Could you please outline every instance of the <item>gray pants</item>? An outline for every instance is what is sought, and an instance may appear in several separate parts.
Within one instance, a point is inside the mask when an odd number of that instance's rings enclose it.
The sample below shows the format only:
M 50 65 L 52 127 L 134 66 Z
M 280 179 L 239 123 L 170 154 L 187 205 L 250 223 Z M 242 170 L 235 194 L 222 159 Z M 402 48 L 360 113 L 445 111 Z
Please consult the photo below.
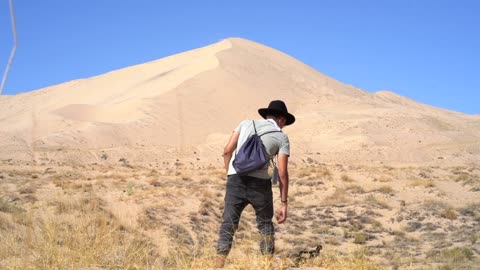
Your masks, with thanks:
M 225 201 L 225 206 L 223 216 L 223 221 L 220 227 L 219 238 L 216 249 L 218 254 L 226 256 L 230 251 L 234 235 L 239 223 L 241 214 L 244 209 L 248 204 L 252 204 L 255 211 L 257 227 L 261 236 L 260 245 L 260 249 L 263 255 L 273 254 L 274 250 L 274 229 L 272 221 L 273 215 L 273 206 L 272 187 L 270 179 L 261 179 L 247 176 L 229 175 L 227 179 L 227 183 Z

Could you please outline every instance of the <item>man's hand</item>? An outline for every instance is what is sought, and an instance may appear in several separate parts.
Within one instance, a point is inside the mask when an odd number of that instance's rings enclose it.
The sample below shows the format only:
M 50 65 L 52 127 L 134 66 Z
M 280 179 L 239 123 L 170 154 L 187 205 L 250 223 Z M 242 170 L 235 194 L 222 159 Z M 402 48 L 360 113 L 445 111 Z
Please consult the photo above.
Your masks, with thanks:
M 287 205 L 286 203 L 282 203 L 282 206 L 278 212 L 276 219 L 278 224 L 281 224 L 285 222 L 287 218 Z

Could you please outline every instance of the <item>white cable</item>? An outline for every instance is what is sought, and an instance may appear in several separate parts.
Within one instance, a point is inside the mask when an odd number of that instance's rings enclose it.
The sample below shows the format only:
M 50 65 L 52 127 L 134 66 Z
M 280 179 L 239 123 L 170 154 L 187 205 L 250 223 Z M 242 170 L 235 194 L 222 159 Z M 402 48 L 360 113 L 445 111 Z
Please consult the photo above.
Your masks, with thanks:
M 4 73 L 0 88 L 0 95 L 2 94 L 5 84 L 9 70 L 15 54 L 17 46 L 17 37 L 16 26 L 15 21 L 13 4 L 13 0 L 9 0 L 12 26 L 14 41 L 13 47 L 5 70 Z

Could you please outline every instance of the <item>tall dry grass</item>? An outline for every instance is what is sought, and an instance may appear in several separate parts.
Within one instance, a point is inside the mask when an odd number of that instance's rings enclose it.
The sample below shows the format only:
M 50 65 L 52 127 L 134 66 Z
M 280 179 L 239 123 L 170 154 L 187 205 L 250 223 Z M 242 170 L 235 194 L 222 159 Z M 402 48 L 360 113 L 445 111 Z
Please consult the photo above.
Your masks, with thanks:
M 8 202 L 2 201 L 0 216 L 0 269 L 197 269 L 206 269 L 214 267 L 215 251 L 212 244 L 195 247 L 195 243 L 188 243 L 194 247 L 185 249 L 180 242 L 176 243 L 174 239 L 170 247 L 157 247 L 140 232 L 122 226 L 115 217 L 103 209 L 102 201 L 90 193 L 75 197 L 67 196 L 56 197 L 42 207 L 24 209 L 20 206 L 13 206 Z M 234 250 L 228 259 L 225 269 L 289 269 L 294 263 L 294 258 L 285 254 L 273 257 L 263 257 L 255 247 L 254 241 L 244 240 L 235 244 Z M 377 269 L 379 268 L 365 256 L 361 258 L 355 255 L 346 256 L 330 252 L 309 260 L 302 261 L 300 266 L 323 266 L 332 269 Z M 161 248 L 168 249 L 166 255 L 160 255 Z
M 12 212 L 9 217 L 2 217 L 9 225 L 0 227 L 0 269 L 76 269 L 94 267 L 108 269 L 150 269 L 161 266 L 160 262 L 156 255 L 156 248 L 145 237 L 125 229 L 110 215 L 102 210 L 95 199 L 91 200 L 83 199 L 77 205 L 67 204 L 60 202 L 51 207 L 53 211 L 48 211 L 44 208 L 32 209 L 27 212 Z

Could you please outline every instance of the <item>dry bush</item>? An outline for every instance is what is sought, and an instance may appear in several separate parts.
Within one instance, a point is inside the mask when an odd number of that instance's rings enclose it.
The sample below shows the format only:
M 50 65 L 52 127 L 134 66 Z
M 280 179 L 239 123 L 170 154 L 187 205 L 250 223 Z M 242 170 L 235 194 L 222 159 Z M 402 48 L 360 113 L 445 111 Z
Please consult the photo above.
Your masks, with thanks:
M 376 207 L 383 209 L 389 209 L 393 208 L 384 201 L 379 199 L 373 195 L 370 195 L 365 198 L 365 202 L 366 204 L 371 206 Z
M 36 186 L 35 186 L 31 184 L 29 185 L 27 185 L 22 187 L 18 189 L 18 192 L 21 194 L 31 194 L 35 193 L 36 189 Z
M 468 185 L 473 186 L 472 191 L 480 191 L 480 176 L 464 172 L 459 172 L 461 173 L 456 173 L 457 177 L 454 179 L 456 182 L 460 182 L 464 185 Z
M 326 269 L 340 269 L 345 270 L 349 269 L 368 270 L 377 270 L 382 269 L 378 264 L 372 261 L 367 253 L 366 249 L 362 248 L 346 253 L 341 253 L 332 249 L 326 249 L 321 252 L 319 257 L 310 263 L 304 266 L 318 266 L 322 267 Z
M 52 183 L 57 187 L 64 189 L 68 188 L 68 187 L 72 182 L 70 180 L 66 180 L 65 178 L 60 177 L 56 177 L 52 179 Z
M 203 178 L 201 178 L 199 182 L 200 185 L 207 185 L 211 183 L 211 180 L 209 178 L 205 177 Z
M 14 228 L 14 223 L 11 217 L 11 215 L 0 211 L 0 235 L 2 235 L 2 231 L 6 230 L 10 230 Z
M 49 206 L 53 206 L 56 214 L 84 213 L 96 210 L 104 205 L 104 203 L 101 199 L 94 197 L 81 197 L 75 196 L 68 195 L 64 196 L 56 197 L 48 203 Z
M 23 196 L 23 201 L 26 203 L 33 203 L 38 201 L 38 199 L 35 195 L 31 194 L 27 194 Z
M 353 184 L 351 185 L 347 186 L 346 185 L 345 190 L 352 192 L 350 193 L 358 194 L 362 194 L 366 192 L 360 185 Z
M 384 186 L 381 186 L 370 191 L 373 192 L 377 192 L 385 194 L 393 195 L 394 193 L 394 191 L 392 187 L 387 185 L 382 185 Z
M 213 167 L 214 168 L 209 168 L 208 173 L 208 175 L 217 177 L 217 178 L 221 179 L 225 179 L 225 177 L 226 173 L 224 169 L 217 169 Z
M 354 234 L 354 243 L 357 244 L 361 244 L 361 245 L 365 244 L 368 238 L 368 235 L 362 232 L 358 232 Z
M 329 196 L 326 197 L 320 204 L 320 205 L 325 206 L 336 206 L 345 205 L 350 202 L 350 200 L 348 194 L 345 190 L 345 189 L 340 188 L 336 188 L 333 194 Z
M 158 187 L 162 186 L 162 182 L 158 179 L 156 178 L 154 179 L 153 179 L 149 182 L 152 186 L 157 187 Z
M 57 180 L 67 179 L 72 180 L 78 180 L 85 179 L 84 175 L 78 170 L 74 170 L 72 171 L 67 171 L 59 172 L 50 176 L 50 179 L 54 181 Z
M 349 176 L 345 174 L 342 174 L 341 176 L 341 180 L 345 182 L 354 182 L 355 180 Z
M 52 215 L 41 213 L 42 209 L 36 209 L 31 215 L 35 217 L 35 221 L 25 225 L 18 225 L 14 228 L 5 230 L 5 237 L 0 237 L 0 260 L 6 269 L 76 269 L 92 267 L 98 267 L 102 269 L 144 269 L 152 267 L 157 270 L 162 268 L 154 247 L 149 241 L 140 235 L 126 231 L 109 215 L 98 210 L 85 211 L 81 216 L 74 212 Z
M 153 169 L 152 169 L 148 172 L 147 176 L 150 177 L 157 177 L 159 176 L 159 172 L 157 170 Z
M 215 205 L 213 201 L 209 199 L 205 199 L 204 201 L 203 199 L 199 207 L 199 213 L 204 216 L 210 216 L 215 214 Z
M 438 250 L 439 249 L 434 249 L 430 251 L 426 254 L 427 259 L 429 259 L 437 263 L 441 262 L 445 263 L 441 269 L 475 269 L 477 268 L 472 268 L 475 263 L 474 261 L 475 254 L 470 248 L 466 247 L 454 247 L 454 248 Z
M 139 226 L 144 229 L 153 229 L 158 228 L 162 226 L 166 226 L 169 221 L 168 216 L 175 211 L 165 205 L 158 205 L 156 206 L 151 206 L 145 207 L 138 217 L 137 220 Z
M 305 167 L 296 169 L 293 174 L 298 177 L 301 178 L 310 177 L 311 179 L 322 178 L 330 179 L 332 178 L 332 174 L 330 170 L 327 167 L 323 166 L 308 166 L 310 167 Z
M 5 198 L 0 198 L 0 212 L 15 214 L 24 212 L 26 211 L 22 208 L 11 202 L 4 199 Z
M 5 170 L 4 173 L 8 175 L 10 177 L 14 177 L 17 179 L 15 180 L 22 179 L 32 179 L 32 176 L 37 176 L 37 179 L 39 174 L 42 174 L 42 172 L 37 170 L 23 169 L 12 169 L 8 170 Z
M 382 176 L 380 177 L 376 177 L 372 180 L 375 182 L 390 182 L 393 180 L 390 177 L 386 176 Z
M 383 168 L 387 171 L 391 171 L 395 170 L 395 168 L 391 166 L 387 165 L 384 165 Z
M 449 209 L 445 209 L 445 210 L 441 212 L 440 216 L 444 218 L 451 219 L 449 220 L 453 220 L 457 219 L 457 215 L 458 216 L 456 211 L 450 208 Z
M 412 187 L 421 186 L 428 188 L 429 188 L 435 187 L 435 182 L 433 180 L 429 179 L 415 179 L 410 181 L 409 186 L 414 186 Z
M 462 208 L 459 209 L 459 213 L 462 215 L 467 216 L 472 216 L 475 221 L 480 222 L 480 203 L 471 203 Z
M 451 209 L 451 207 L 445 202 L 438 200 L 433 200 L 429 199 L 431 200 L 425 200 L 423 204 L 423 208 L 428 211 L 431 212 L 438 214 L 446 210 L 447 209 Z
M 476 233 L 476 234 L 471 235 L 470 240 L 471 244 L 473 245 L 477 243 L 478 241 L 479 239 L 480 241 L 480 233 Z

